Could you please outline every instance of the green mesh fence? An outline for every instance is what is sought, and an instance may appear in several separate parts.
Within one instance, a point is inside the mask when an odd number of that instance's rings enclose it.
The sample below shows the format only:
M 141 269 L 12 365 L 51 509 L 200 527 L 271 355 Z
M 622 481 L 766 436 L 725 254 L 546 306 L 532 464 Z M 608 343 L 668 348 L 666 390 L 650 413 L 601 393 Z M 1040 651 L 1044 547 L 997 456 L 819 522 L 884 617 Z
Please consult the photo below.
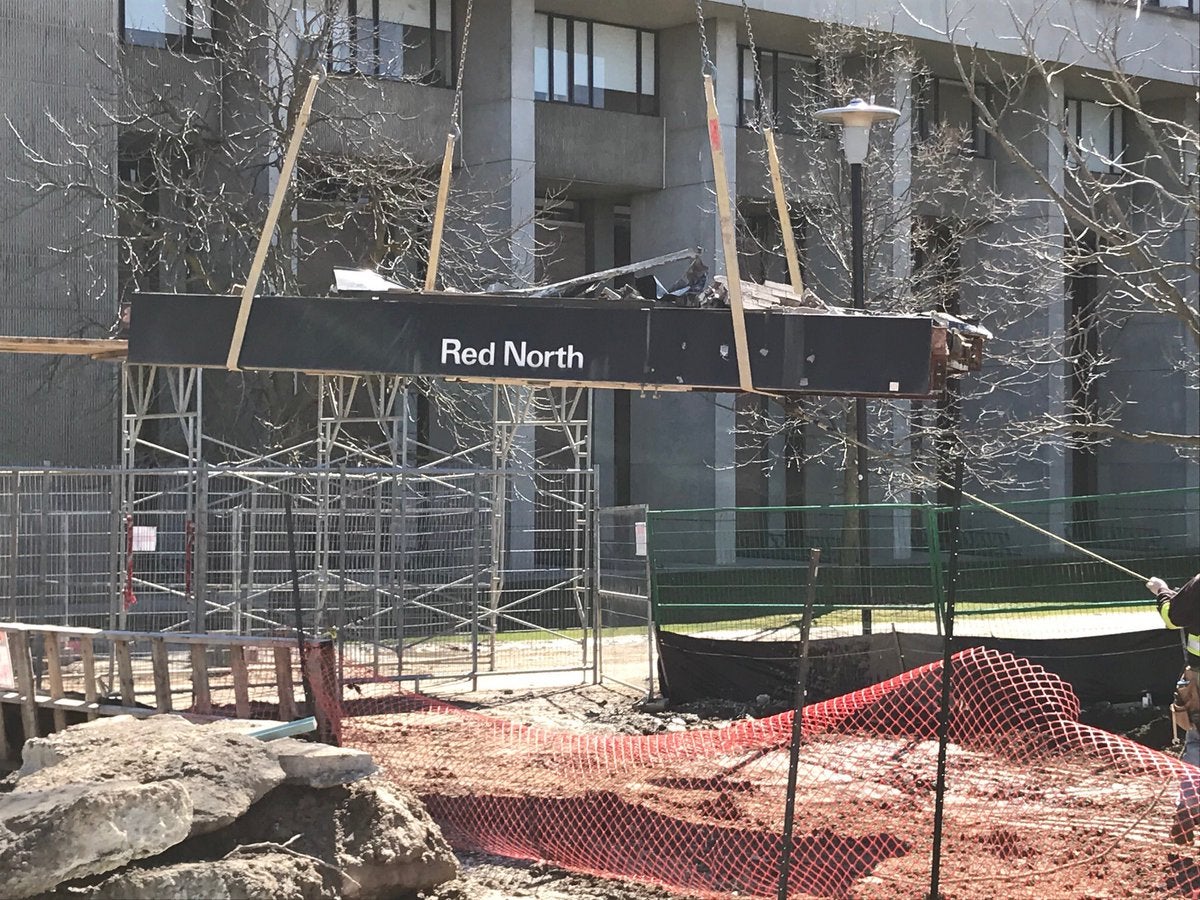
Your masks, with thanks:
M 935 632 L 940 628 L 948 565 L 948 508 L 915 504 L 878 504 L 865 507 L 865 529 L 859 529 L 859 506 L 824 506 L 653 511 L 648 516 L 648 543 L 656 623 L 671 630 L 731 638 L 791 638 L 805 599 L 810 547 L 822 550 L 815 595 L 817 625 L 827 634 L 854 634 L 868 628 Z M 1100 634 L 1160 627 L 1151 598 L 1139 580 L 984 506 L 963 504 L 961 521 L 956 632 L 1011 637 Z M 996 504 L 1002 509 L 1140 574 L 1158 575 L 1174 586 L 1200 570 L 1200 520 L 1197 491 L 1163 490 Z

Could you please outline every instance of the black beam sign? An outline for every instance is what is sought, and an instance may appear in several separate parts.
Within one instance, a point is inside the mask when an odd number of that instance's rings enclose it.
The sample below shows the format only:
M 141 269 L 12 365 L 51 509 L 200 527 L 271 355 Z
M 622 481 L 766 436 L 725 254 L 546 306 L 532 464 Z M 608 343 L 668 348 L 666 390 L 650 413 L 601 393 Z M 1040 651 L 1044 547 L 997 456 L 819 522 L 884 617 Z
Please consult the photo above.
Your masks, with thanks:
M 350 374 L 387 374 L 465 379 L 475 381 L 654 389 L 738 391 L 739 382 L 731 316 L 729 310 L 685 308 L 646 302 L 514 298 L 496 295 L 391 293 L 375 298 L 258 297 L 254 300 L 239 363 L 241 369 Z M 815 394 L 923 398 L 931 395 L 932 322 L 926 317 L 811 314 L 753 311 L 745 314 L 754 386 L 765 391 Z M 220 368 L 225 366 L 240 298 L 220 295 L 137 294 L 130 310 L 129 363 Z

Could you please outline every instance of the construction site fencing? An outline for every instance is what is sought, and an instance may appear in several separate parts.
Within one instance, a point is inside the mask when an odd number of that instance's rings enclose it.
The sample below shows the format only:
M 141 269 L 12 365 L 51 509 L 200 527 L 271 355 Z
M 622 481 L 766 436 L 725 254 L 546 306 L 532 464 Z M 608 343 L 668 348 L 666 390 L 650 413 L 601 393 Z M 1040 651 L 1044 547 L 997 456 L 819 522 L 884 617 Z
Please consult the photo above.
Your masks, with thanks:
M 164 633 L 212 633 L 270 637 L 303 633 L 335 641 L 344 679 L 357 686 L 437 678 L 471 679 L 494 673 L 569 671 L 596 678 L 593 589 L 594 516 L 588 502 L 592 473 L 586 470 L 476 470 L 265 468 L 201 466 L 186 469 L 106 470 L 15 469 L 0 471 L 0 611 L 5 621 Z M 290 536 L 286 497 L 292 502 Z
M 648 519 L 648 548 L 656 623 L 675 632 L 731 639 L 793 639 L 806 589 L 809 549 L 821 549 L 814 636 L 838 636 L 883 630 L 943 633 L 948 571 L 948 508 L 927 504 L 878 504 L 867 506 L 865 541 L 858 527 L 858 507 L 849 505 L 652 511 Z M 1142 581 L 1080 551 L 1079 546 L 1138 573 L 1180 584 L 1200 569 L 1200 493 L 1183 490 L 1161 490 L 997 504 L 1000 509 L 1078 545 L 1074 548 L 983 505 L 963 503 L 958 564 L 958 633 L 1001 637 L 1084 636 L 1160 627 L 1152 599 Z
M 655 693 L 655 646 L 650 601 L 646 524 L 649 509 L 645 504 L 602 508 L 597 511 L 596 542 L 596 580 L 599 615 L 597 621 L 599 668 L 601 679 L 646 691 L 650 696 Z
M 1200 866 L 1170 838 L 1193 823 L 1176 808 L 1199 804 L 1198 772 L 1175 757 L 1080 721 L 1080 699 L 1064 678 L 1012 653 L 975 645 L 971 634 L 947 642 L 935 661 L 817 703 L 804 700 L 807 677 L 802 642 L 772 663 L 790 674 L 797 700 L 776 715 L 740 718 L 721 727 L 634 735 L 556 730 L 470 711 L 419 694 L 375 699 L 344 721 L 346 740 L 372 751 L 390 777 L 419 795 L 456 848 L 548 862 L 587 872 L 649 882 L 696 897 L 965 898 L 1193 895 L 1200 887 Z M 647 514 L 650 573 L 661 628 L 706 629 L 764 640 L 797 629 L 812 598 L 825 620 L 851 610 L 855 628 L 872 588 L 877 622 L 897 615 L 952 633 L 988 618 L 1075 614 L 1099 586 L 1112 593 L 1099 599 L 1104 618 L 1147 611 L 1136 578 L 1128 591 L 1106 573 L 1082 567 L 1061 551 L 1011 530 L 1006 541 L 991 538 L 1009 520 L 983 508 L 949 510 L 910 506 L 871 508 L 873 532 L 870 565 L 884 570 L 868 584 L 843 530 L 853 519 L 843 507 L 753 512 L 779 519 L 739 519 L 740 509 Z M 1110 498 L 1111 530 L 1061 523 L 1082 540 L 1175 581 L 1197 560 L 1179 494 Z M 601 515 L 600 568 L 615 573 L 600 586 L 616 584 L 638 512 L 610 510 Z M 810 544 L 830 548 L 809 586 Z M 1054 529 L 1054 503 L 1023 508 Z M 718 677 L 727 660 L 714 653 L 706 661 Z M 791 512 L 792 538 L 770 544 L 766 534 L 785 534 Z M 906 547 L 897 547 L 898 523 L 905 523 Z M 924 541 L 913 535 L 912 520 L 923 523 Z M 1055 560 L 1065 571 L 1055 579 L 1049 570 Z

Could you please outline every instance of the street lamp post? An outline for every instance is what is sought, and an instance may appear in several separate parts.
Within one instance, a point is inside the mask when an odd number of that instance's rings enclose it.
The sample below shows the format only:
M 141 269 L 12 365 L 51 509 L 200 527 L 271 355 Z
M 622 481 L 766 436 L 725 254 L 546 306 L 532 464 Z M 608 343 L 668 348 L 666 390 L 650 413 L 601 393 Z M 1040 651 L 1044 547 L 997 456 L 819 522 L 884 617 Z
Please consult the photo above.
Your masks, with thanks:
M 897 109 L 881 106 L 856 98 L 843 107 L 829 108 L 818 111 L 814 116 L 821 122 L 840 125 L 842 129 L 842 149 L 850 166 L 851 184 L 851 283 L 853 308 L 865 311 L 865 272 L 863 190 L 863 167 L 868 151 L 871 126 L 877 122 L 894 121 L 901 115 Z M 868 437 L 866 398 L 855 399 L 853 460 L 858 489 L 857 535 L 859 580 L 867 592 L 867 600 L 862 609 L 862 627 L 864 635 L 871 632 L 871 583 L 869 575 L 869 530 L 868 515 L 865 505 L 869 500 L 869 462 L 866 446 Z

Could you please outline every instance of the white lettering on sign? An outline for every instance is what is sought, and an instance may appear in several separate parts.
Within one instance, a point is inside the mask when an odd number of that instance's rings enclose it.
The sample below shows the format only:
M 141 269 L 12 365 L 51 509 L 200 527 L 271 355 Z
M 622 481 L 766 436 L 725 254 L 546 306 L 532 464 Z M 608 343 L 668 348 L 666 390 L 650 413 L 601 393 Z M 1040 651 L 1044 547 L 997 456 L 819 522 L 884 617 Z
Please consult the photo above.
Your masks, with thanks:
M 556 348 L 544 348 L 530 347 L 527 341 L 517 341 L 505 340 L 503 348 L 502 365 L 533 369 L 584 369 L 584 355 L 571 344 Z M 443 337 L 441 345 L 441 363 L 462 366 L 492 366 L 496 364 L 496 341 L 481 347 L 465 347 L 459 339 Z

